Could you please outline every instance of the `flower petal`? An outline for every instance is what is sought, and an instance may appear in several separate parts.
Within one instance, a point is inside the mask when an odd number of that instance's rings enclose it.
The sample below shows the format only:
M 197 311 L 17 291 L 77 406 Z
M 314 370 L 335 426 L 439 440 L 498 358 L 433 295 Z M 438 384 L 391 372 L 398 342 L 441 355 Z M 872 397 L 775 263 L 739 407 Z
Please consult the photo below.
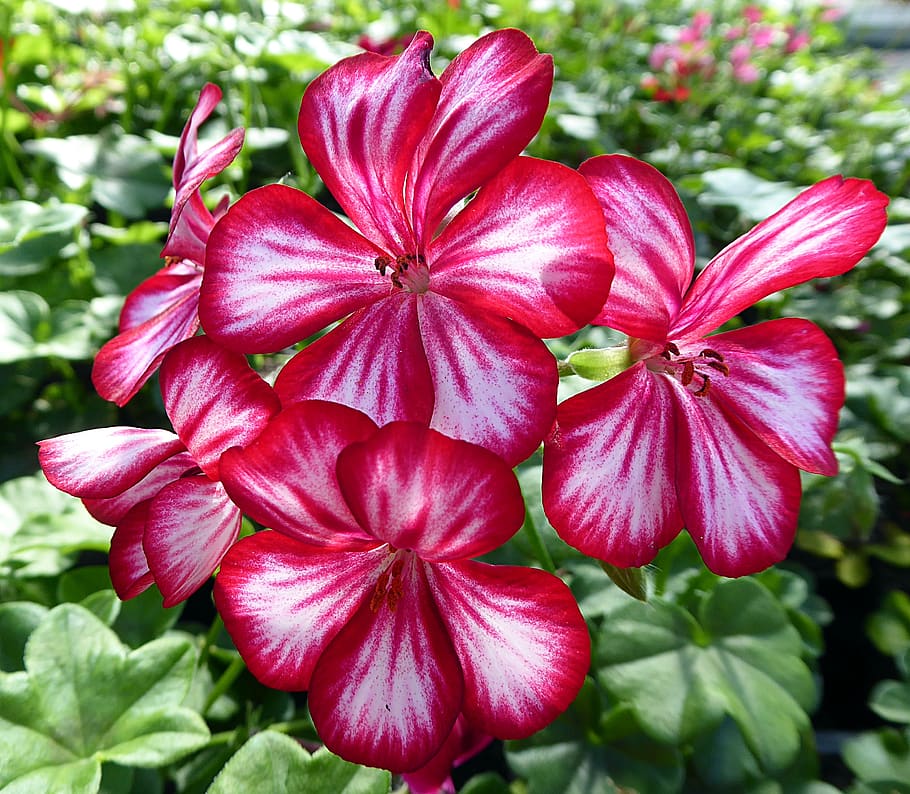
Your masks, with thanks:
M 388 297 L 358 311 L 293 357 L 280 372 L 274 388 L 284 405 L 306 399 L 322 399 L 344 404 L 364 412 L 380 425 L 396 420 L 412 420 L 428 423 L 433 411 L 433 391 L 429 368 L 421 342 L 417 316 L 417 297 L 399 290 Z
M 153 275 L 145 280 L 127 296 L 120 314 L 118 331 L 122 333 L 142 325 L 168 311 L 176 304 L 184 302 L 189 298 L 193 299 L 193 309 L 198 303 L 198 295 L 203 274 L 198 266 L 185 262 L 178 262 L 162 268 Z
M 376 431 L 376 425 L 364 414 L 342 405 L 315 400 L 302 402 L 287 408 L 270 422 L 256 440 L 244 449 L 229 449 L 221 459 L 221 477 L 231 497 L 247 515 L 265 526 L 282 531 L 312 545 L 345 549 L 373 548 L 379 541 L 364 532 L 353 517 L 339 489 L 336 473 L 336 463 L 339 452 L 350 444 L 367 438 Z
M 365 53 L 342 60 L 314 80 L 304 94 L 299 116 L 298 129 L 303 148 L 334 197 L 362 232 L 393 255 L 414 253 L 413 238 L 404 207 L 404 183 L 413 154 L 428 125 L 439 97 L 440 85 L 430 70 L 429 57 L 434 41 L 427 32 L 416 33 L 403 54 L 394 57 Z
M 801 488 L 798 469 L 779 456 L 735 419 L 731 421 L 712 400 L 697 397 L 680 385 L 673 391 L 680 410 L 677 428 L 677 481 L 680 506 L 686 528 L 696 543 L 707 566 L 718 575 L 733 577 L 756 573 L 784 559 L 792 543 L 796 530 Z
M 229 633 L 251 672 L 266 686 L 287 691 L 302 691 L 309 687 L 313 669 L 319 656 L 365 598 L 369 596 L 380 563 L 388 554 L 385 546 L 366 552 L 342 552 L 315 549 L 277 532 L 263 531 L 242 539 L 230 549 L 223 559 L 215 582 L 214 595 L 215 603 Z
M 198 297 L 202 273 L 194 269 L 190 277 L 172 275 L 170 267 L 145 282 L 131 297 L 158 278 L 159 284 L 152 288 L 163 299 L 165 290 L 163 281 L 173 285 L 173 289 L 167 289 L 167 302 L 161 301 L 160 311 L 139 324 L 130 323 L 132 316 L 127 314 L 127 304 L 121 316 L 121 333 L 105 344 L 97 354 L 92 371 L 92 382 L 101 397 L 122 406 L 128 402 L 157 370 L 166 352 L 178 343 L 195 335 L 199 327 L 198 312 Z M 124 329 L 124 318 L 130 326 Z
M 558 405 L 556 426 L 544 446 L 542 493 L 545 513 L 562 539 L 584 553 L 620 567 L 641 566 L 653 560 L 658 550 L 672 540 L 682 527 L 675 491 L 675 405 L 660 379 L 639 363 L 600 385 L 572 397 Z
M 39 462 L 49 482 L 62 491 L 83 498 L 108 498 L 116 496 L 137 483 L 162 461 L 184 450 L 184 445 L 175 434 L 162 430 L 127 427 L 111 427 L 88 430 L 39 441 Z
M 555 360 L 545 345 L 525 328 L 513 322 L 431 293 L 426 293 L 418 305 L 421 334 L 433 380 L 435 403 L 431 426 L 447 435 L 476 443 L 498 454 L 511 466 L 525 459 L 537 448 L 553 422 L 558 382 Z
M 743 310 L 773 292 L 800 284 L 812 278 L 839 275 L 853 267 L 877 241 L 887 222 L 885 208 L 889 200 L 867 180 L 835 176 L 818 183 L 803 192 L 775 214 L 729 245 L 710 262 L 695 281 L 671 330 L 672 338 L 688 338 L 706 335 Z
M 129 511 L 138 504 L 153 497 L 166 485 L 194 469 L 198 471 L 198 466 L 190 453 L 183 451 L 161 462 L 137 483 L 115 496 L 102 499 L 84 498 L 83 503 L 90 514 L 100 522 L 114 526 L 118 526 Z
M 459 715 L 453 728 L 440 751 L 423 766 L 416 770 L 402 776 L 411 794 L 455 794 L 455 788 L 450 775 L 452 768 L 459 765 L 480 752 L 491 743 L 493 737 L 480 731 L 472 726 L 463 715 Z
M 539 337 L 556 337 L 574 332 L 600 312 L 609 290 L 613 269 L 600 207 L 584 180 L 574 170 L 555 163 L 520 156 L 487 183 L 429 247 L 427 253 L 431 266 L 431 290 L 523 324 Z
M 498 456 L 479 446 L 445 436 L 418 423 L 396 422 L 383 427 L 363 442 L 352 444 L 340 452 L 337 466 L 338 482 L 345 499 L 360 524 L 372 534 L 399 549 L 415 550 L 426 561 L 473 557 L 488 553 L 508 540 L 522 525 L 525 509 L 518 482 L 512 471 Z
M 244 138 L 244 130 L 240 128 L 234 129 L 226 136 L 200 154 L 198 150 L 198 127 L 209 117 L 222 96 L 221 88 L 208 82 L 201 91 L 198 101 L 183 130 L 174 160 L 173 177 L 176 194 L 169 229 L 169 243 L 186 204 L 205 180 L 223 171 L 234 159 L 241 149 Z
M 142 541 L 148 517 L 149 501 L 144 500 L 133 507 L 123 518 L 113 534 L 109 555 L 109 568 L 112 585 L 119 598 L 124 601 L 133 598 L 148 589 L 154 582 L 142 545 Z
M 217 218 L 207 207 L 200 193 L 196 191 L 183 206 L 176 223 L 172 214 L 172 228 L 160 256 L 183 260 L 178 264 L 184 264 L 201 269 L 204 263 L 206 245 Z
M 495 566 L 471 561 L 435 565 L 429 574 L 430 586 L 464 671 L 465 688 L 463 709 L 465 716 L 477 729 L 503 739 L 524 738 L 543 728 L 565 710 L 579 692 L 590 665 L 590 642 L 587 627 L 567 586 L 555 576 L 541 570 L 512 566 Z
M 383 601 L 374 612 L 369 602 L 362 605 L 320 656 L 311 680 L 308 702 L 317 732 L 331 751 L 350 761 L 400 772 L 418 769 L 441 749 L 460 711 L 463 687 L 459 662 L 429 592 L 424 570 L 428 566 L 411 554 L 402 574 L 402 597 L 393 610 Z
M 204 330 L 227 347 L 249 353 L 278 351 L 307 337 L 358 308 L 389 294 L 389 281 L 376 270 L 373 263 L 383 251 L 303 192 L 281 185 L 271 185 L 248 192 L 232 206 L 214 228 L 208 241 L 199 312 Z
M 616 270 L 609 298 L 595 323 L 619 330 L 633 337 L 663 342 L 668 328 L 676 316 L 694 272 L 695 253 L 692 229 L 685 210 L 672 184 L 655 168 L 634 158 L 620 155 L 605 155 L 590 159 L 579 167 L 600 202 Z
M 148 519 L 143 537 L 143 547 L 149 567 L 162 594 L 164 607 L 174 606 L 192 595 L 212 574 L 226 551 L 238 537 L 241 521 L 241 513 L 228 497 L 222 485 L 203 475 L 182 478 L 164 487 L 150 502 Z
M 844 402 L 845 389 L 843 369 L 834 346 L 821 330 L 811 322 L 799 319 L 780 319 L 709 337 L 702 342 L 722 354 L 731 372 L 730 377 L 711 379 L 711 397 L 758 435 L 770 448 L 790 463 L 804 470 L 827 475 L 837 474 L 837 461 L 831 447 L 838 425 L 838 413 Z
M 174 428 L 204 472 L 213 479 L 218 479 L 218 462 L 222 452 L 231 446 L 244 446 L 256 437 L 270 418 L 277 414 L 281 406 L 273 390 L 248 364 L 244 355 L 222 349 L 208 337 L 200 336 L 185 341 L 168 352 L 161 366 L 160 381 L 165 408 Z
M 426 246 L 450 207 L 483 184 L 521 152 L 539 130 L 547 109 L 553 78 L 552 56 L 538 53 L 531 39 L 518 29 L 494 31 L 482 37 L 455 58 L 440 76 L 442 90 L 435 113 L 412 166 L 413 191 L 412 214 L 416 239 Z

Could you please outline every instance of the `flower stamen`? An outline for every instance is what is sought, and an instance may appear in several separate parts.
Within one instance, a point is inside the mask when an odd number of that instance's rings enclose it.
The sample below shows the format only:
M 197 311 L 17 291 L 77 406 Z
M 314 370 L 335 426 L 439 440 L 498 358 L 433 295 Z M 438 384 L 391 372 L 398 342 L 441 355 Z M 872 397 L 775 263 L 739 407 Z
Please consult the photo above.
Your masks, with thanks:
M 667 341 L 662 352 L 650 360 L 649 368 L 672 376 L 678 379 L 684 387 L 693 386 L 692 393 L 697 397 L 705 397 L 711 389 L 711 378 L 717 376 L 704 370 L 708 369 L 725 377 L 730 375 L 730 367 L 725 361 L 723 354 L 709 348 L 702 349 L 697 355 L 683 355 L 676 344 Z

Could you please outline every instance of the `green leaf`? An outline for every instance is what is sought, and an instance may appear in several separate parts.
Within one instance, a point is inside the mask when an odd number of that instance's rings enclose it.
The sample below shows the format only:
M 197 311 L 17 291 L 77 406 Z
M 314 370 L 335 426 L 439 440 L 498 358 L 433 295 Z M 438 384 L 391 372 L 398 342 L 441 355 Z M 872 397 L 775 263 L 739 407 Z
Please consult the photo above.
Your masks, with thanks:
M 726 714 L 736 723 L 749 748 L 766 771 L 783 770 L 794 758 L 800 747 L 800 735 L 810 724 L 805 710 L 814 704 L 816 693 L 810 671 L 800 657 L 803 643 L 781 603 L 755 580 L 743 579 L 722 581 L 704 598 L 697 619 L 677 605 L 655 599 L 647 604 L 632 601 L 622 609 L 614 611 L 597 636 L 598 658 L 604 660 L 597 672 L 600 683 L 622 702 L 630 703 L 644 731 L 659 741 L 676 746 L 715 729 Z
M 195 665 L 195 649 L 190 641 L 174 638 L 159 639 L 131 652 L 96 616 L 77 604 L 63 604 L 50 611 L 30 636 L 25 649 L 25 671 L 0 675 L 0 785 L 16 790 L 96 792 L 100 783 L 102 761 L 152 768 L 170 763 L 207 743 L 209 730 L 198 714 L 180 705 L 189 687 Z M 57 788 L 58 780 L 79 780 L 72 788 Z
M 73 230 L 84 221 L 88 213 L 87 208 L 73 204 L 51 203 L 44 206 L 28 201 L 15 201 L 0 205 L 0 276 L 20 276 L 38 272 L 44 269 L 53 258 L 59 255 L 62 248 L 73 241 Z
M 892 590 L 885 598 L 881 609 L 871 615 L 867 623 L 867 634 L 882 654 L 896 655 L 905 651 L 910 647 L 910 595 L 900 590 Z
M 704 186 L 697 196 L 699 203 L 706 205 L 734 206 L 749 220 L 757 222 L 771 216 L 799 193 L 801 189 L 786 182 L 775 182 L 764 179 L 743 168 L 729 167 L 704 172 L 700 176 Z
M 14 568 L 19 576 L 53 576 L 68 568 L 71 563 L 67 555 L 83 550 L 108 551 L 112 528 L 98 522 L 88 514 L 80 500 L 58 490 L 49 484 L 42 473 L 16 478 L 0 485 L 0 565 Z
M 7 672 L 20 671 L 24 669 L 23 657 L 26 642 L 28 638 L 44 617 L 48 611 L 46 607 L 30 602 L 11 602 L 0 604 L 0 671 Z
M 873 783 L 882 783 L 906 785 L 906 781 L 910 781 L 910 731 L 899 732 L 892 729 L 885 729 L 880 731 L 864 733 L 845 742 L 842 753 L 847 766 L 863 781 Z M 901 788 L 896 791 L 907 791 L 907 788 Z
M 303 791 L 313 794 L 387 794 L 391 785 L 391 776 L 387 771 L 363 767 L 344 761 L 323 748 L 311 755 L 292 738 L 274 731 L 265 731 L 255 735 L 245 743 L 229 761 L 208 790 L 208 794 L 244 794 L 253 790 L 260 794 L 292 794 Z
M 869 706 L 875 713 L 884 719 L 893 722 L 910 723 L 910 682 L 901 682 L 890 680 L 878 682 L 870 696 Z

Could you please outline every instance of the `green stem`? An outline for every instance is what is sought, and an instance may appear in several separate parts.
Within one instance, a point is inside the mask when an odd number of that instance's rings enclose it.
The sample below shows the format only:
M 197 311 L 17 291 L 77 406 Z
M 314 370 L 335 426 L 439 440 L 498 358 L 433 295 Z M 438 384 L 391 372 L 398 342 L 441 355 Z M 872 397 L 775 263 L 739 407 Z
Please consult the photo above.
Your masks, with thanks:
M 575 371 L 569 362 L 559 360 L 561 361 L 557 361 L 557 366 L 558 376 L 561 378 L 570 376 L 575 374 Z
M 203 641 L 203 645 L 199 657 L 199 667 L 202 667 L 207 661 L 215 645 L 215 642 L 223 627 L 223 621 L 220 614 L 216 613 L 215 617 Z
M 275 723 L 268 726 L 268 730 L 272 730 L 278 732 L 290 735 L 299 735 L 309 739 L 320 740 L 310 719 L 299 719 L 291 721 Z
M 526 513 L 523 528 L 526 536 L 531 544 L 534 555 L 541 565 L 543 569 L 554 574 L 557 568 L 538 531 L 529 510 L 526 509 Z
M 241 657 L 237 656 L 222 674 L 207 697 L 201 713 L 205 716 L 217 699 L 227 691 L 245 668 L 245 663 Z

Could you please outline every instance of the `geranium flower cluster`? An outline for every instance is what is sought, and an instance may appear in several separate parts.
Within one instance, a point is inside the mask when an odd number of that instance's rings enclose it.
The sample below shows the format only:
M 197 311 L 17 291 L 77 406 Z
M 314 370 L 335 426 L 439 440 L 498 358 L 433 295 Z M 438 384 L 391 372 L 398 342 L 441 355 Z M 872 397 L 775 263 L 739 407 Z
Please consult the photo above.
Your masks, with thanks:
M 648 57 L 651 72 L 642 75 L 641 88 L 649 97 L 660 102 L 686 102 L 695 91 L 704 92 L 713 81 L 727 77 L 742 85 L 754 83 L 760 79 L 764 71 L 784 57 L 810 46 L 809 34 L 793 24 L 785 24 L 766 19 L 767 13 L 758 6 L 750 5 L 743 10 L 741 23 L 732 25 L 717 24 L 709 11 L 699 10 L 694 13 L 690 24 L 677 31 L 672 39 L 655 44 Z
M 589 666 L 589 632 L 569 589 L 556 575 L 537 569 L 480 562 L 521 528 L 526 508 L 512 468 L 543 446 L 543 502 L 556 532 L 584 553 L 619 566 L 643 565 L 685 527 L 714 571 L 736 577 L 781 561 L 793 540 L 800 497 L 799 470 L 834 474 L 832 442 L 844 393 L 843 374 L 831 342 L 808 320 L 786 319 L 713 335 L 726 321 L 773 291 L 852 268 L 882 233 L 887 199 L 867 181 L 832 177 L 811 188 L 718 255 L 694 281 L 694 238 L 682 204 L 668 181 L 647 164 L 619 155 L 596 157 L 575 168 L 522 155 L 544 119 L 553 77 L 553 61 L 518 30 L 498 30 L 477 40 L 436 77 L 430 68 L 431 36 L 418 32 L 399 56 L 367 52 L 342 60 L 313 81 L 303 94 L 298 129 L 303 149 L 348 220 L 342 220 L 309 195 L 284 185 L 267 185 L 209 212 L 198 189 L 233 160 L 243 142 L 241 129 L 200 153 L 196 131 L 221 98 L 217 87 L 206 85 L 183 133 L 174 166 L 175 206 L 165 250 L 166 267 L 127 298 L 119 335 L 101 350 L 94 369 L 101 395 L 123 405 L 156 370 L 172 431 L 119 427 L 88 430 L 40 442 L 40 463 L 52 484 L 81 498 L 92 515 L 113 526 L 111 580 L 122 599 L 157 584 L 167 606 L 183 601 L 216 573 L 214 601 L 248 669 L 269 687 L 306 692 L 315 727 L 329 748 L 347 759 L 404 773 L 419 791 L 444 787 L 450 766 L 490 740 L 529 737 L 561 713 L 578 693 Z M 591 322 L 629 335 L 622 350 L 586 351 L 584 372 L 604 381 L 557 406 L 558 367 L 543 339 L 575 333 Z M 246 354 L 279 352 L 330 328 L 291 357 L 272 386 L 249 367 Z M 242 514 L 263 528 L 238 542 Z

